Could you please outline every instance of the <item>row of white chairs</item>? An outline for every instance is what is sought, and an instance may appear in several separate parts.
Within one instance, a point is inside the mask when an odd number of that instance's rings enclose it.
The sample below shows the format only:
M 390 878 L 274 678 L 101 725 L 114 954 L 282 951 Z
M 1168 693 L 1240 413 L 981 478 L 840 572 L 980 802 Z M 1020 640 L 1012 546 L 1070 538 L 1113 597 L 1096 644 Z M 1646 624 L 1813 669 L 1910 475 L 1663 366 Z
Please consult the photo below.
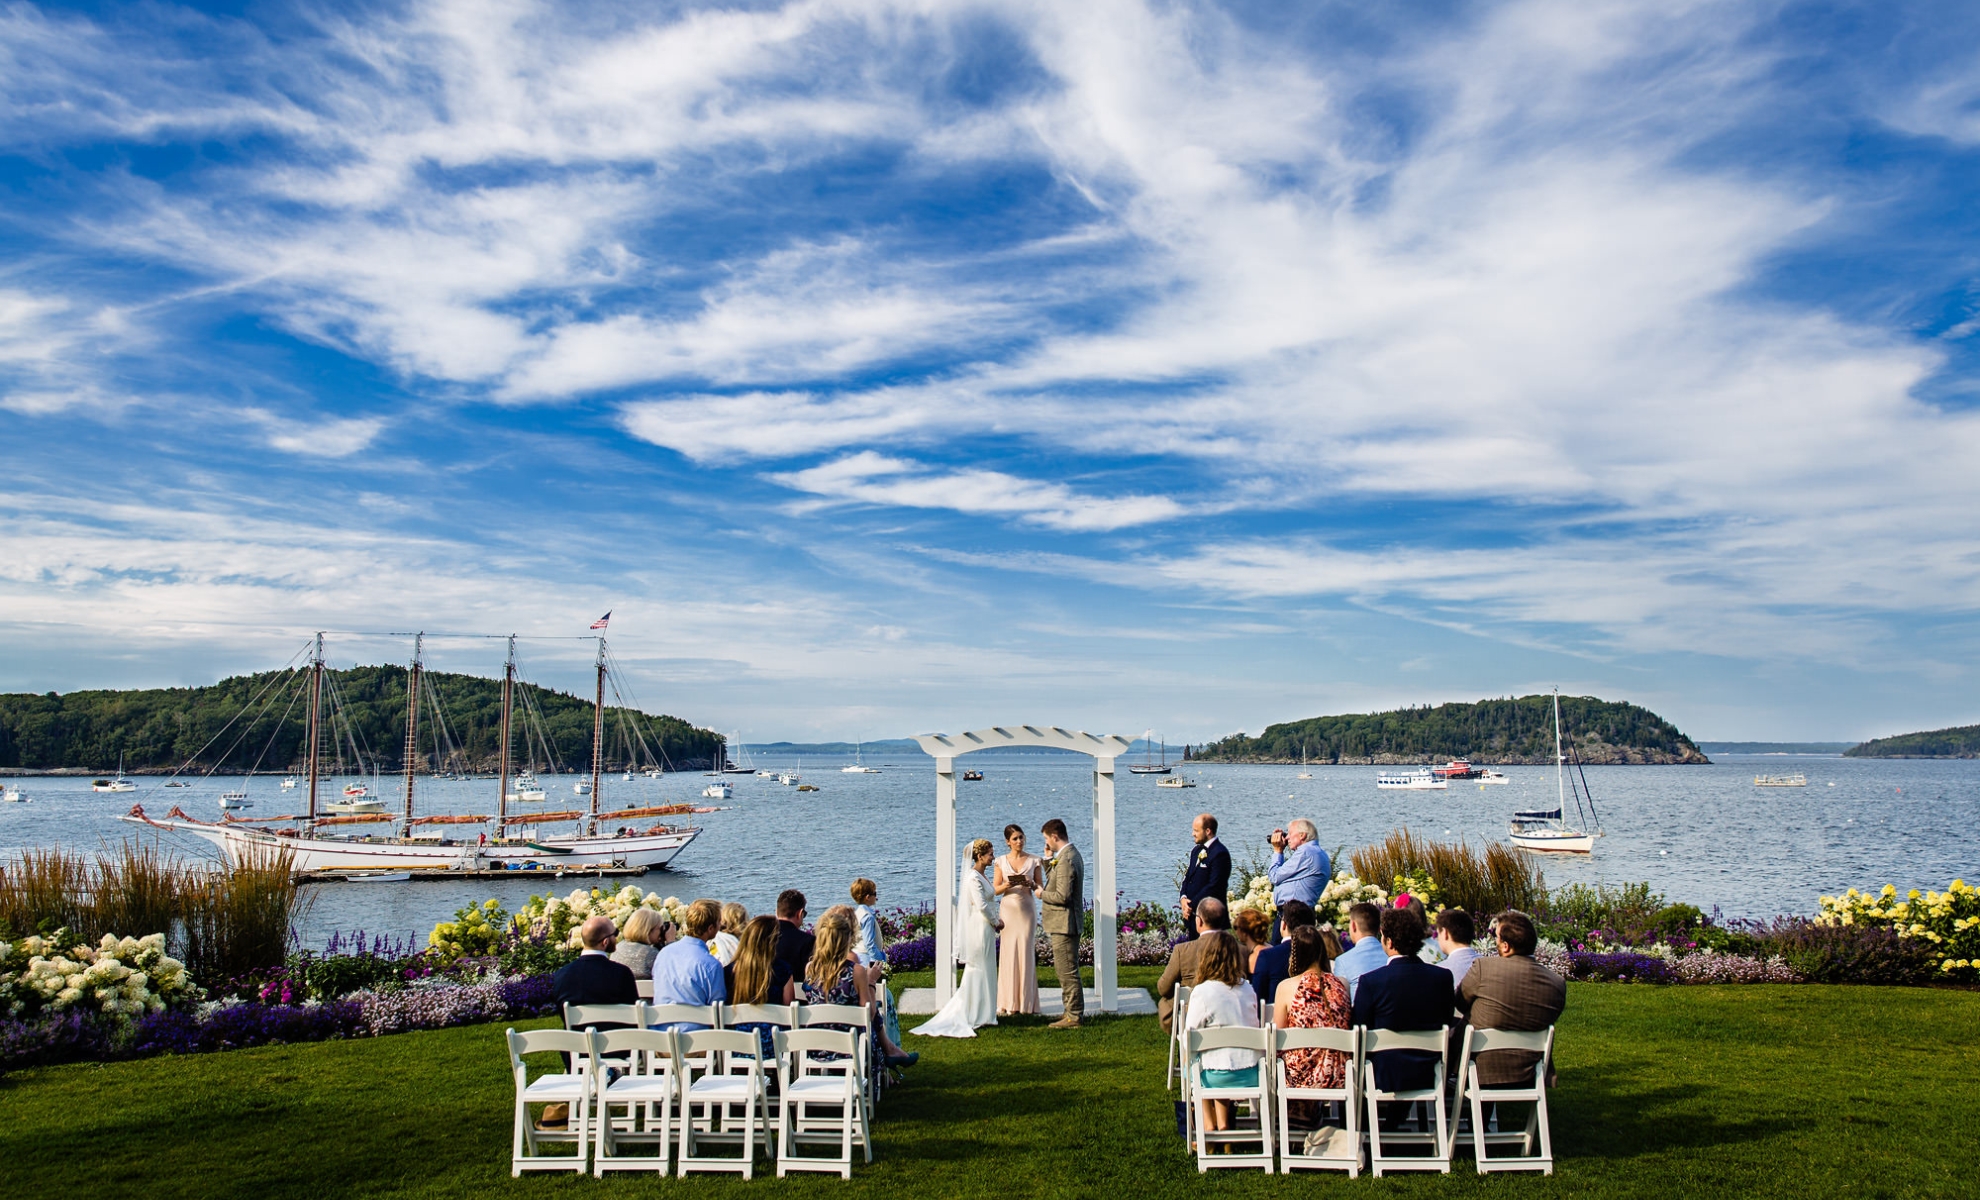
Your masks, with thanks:
M 869 1048 L 865 1008 L 858 1006 L 566 1005 L 566 1029 L 507 1033 L 517 1094 L 511 1173 L 527 1170 L 595 1171 L 624 1170 L 667 1171 L 677 1141 L 675 1164 L 683 1177 L 691 1171 L 731 1171 L 750 1179 L 759 1147 L 774 1159 L 779 1177 L 792 1170 L 829 1170 L 850 1178 L 854 1145 L 872 1162 Z M 531 1116 L 530 1105 L 567 1104 L 570 1113 L 563 1128 L 541 1128 Z M 559 1068 L 530 1079 L 523 1055 L 549 1052 L 565 1056 Z M 827 1159 L 801 1154 L 803 1147 L 840 1142 L 839 1157 Z M 766 1054 L 759 1030 L 734 1028 L 745 1023 L 770 1025 L 772 1051 Z M 738 1155 L 702 1154 L 702 1145 L 738 1147 Z M 654 1154 L 624 1154 L 621 1144 L 651 1145 Z M 574 1154 L 544 1153 L 544 1146 L 572 1145 Z M 653 1024 L 701 1025 L 699 1029 L 653 1029 Z
M 1180 991 L 1177 1027 L 1185 1119 L 1201 1173 L 1217 1167 L 1273 1170 L 1339 1169 L 1354 1177 L 1361 1171 L 1365 1149 L 1369 1169 L 1379 1178 L 1385 1171 L 1432 1170 L 1447 1173 L 1467 1125 L 1478 1171 L 1554 1171 L 1545 1082 L 1555 1030 L 1528 1032 L 1467 1028 L 1459 1052 L 1455 1094 L 1447 1106 L 1446 1081 L 1451 1030 L 1405 1031 L 1361 1028 L 1239 1028 L 1183 1029 Z M 1376 1086 L 1373 1054 L 1400 1049 L 1435 1055 L 1431 1087 L 1387 1092 Z M 1294 1100 L 1341 1106 L 1340 1152 L 1302 1154 L 1305 1131 L 1292 1128 L 1289 1107 Z M 1348 1059 L 1341 1088 L 1297 1088 L 1288 1083 L 1284 1053 L 1303 1049 L 1336 1051 Z M 1246 1087 L 1210 1087 L 1203 1081 L 1201 1057 L 1206 1051 L 1231 1048 L 1257 1051 L 1261 1066 L 1256 1084 Z M 1497 1049 L 1538 1053 L 1531 1083 L 1485 1088 L 1479 1080 L 1476 1056 Z M 1225 1130 L 1208 1130 L 1197 1110 L 1197 1101 L 1227 1101 L 1250 1112 L 1248 1123 Z M 1519 1130 L 1496 1130 L 1484 1107 L 1503 1103 L 1532 1106 Z M 1381 1129 L 1380 1109 L 1412 1105 L 1418 1115 L 1414 1129 Z M 1212 1153 L 1212 1146 L 1255 1144 L 1257 1153 Z M 1516 1154 L 1492 1156 L 1489 1148 L 1515 1146 Z M 1422 1147 L 1428 1154 L 1396 1154 L 1402 1147 Z

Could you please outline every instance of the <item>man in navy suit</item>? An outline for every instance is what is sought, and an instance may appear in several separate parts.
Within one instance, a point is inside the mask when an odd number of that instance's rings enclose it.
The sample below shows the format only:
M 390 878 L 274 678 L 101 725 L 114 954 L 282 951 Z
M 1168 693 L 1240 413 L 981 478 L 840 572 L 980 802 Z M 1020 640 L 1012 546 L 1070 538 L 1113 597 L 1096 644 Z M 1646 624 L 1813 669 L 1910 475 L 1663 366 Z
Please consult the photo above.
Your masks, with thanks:
M 1213 814 L 1204 813 L 1196 817 L 1192 827 L 1194 842 L 1180 890 L 1180 908 L 1191 939 L 1197 935 L 1195 918 L 1196 910 L 1203 900 L 1213 898 L 1221 902 L 1226 901 L 1231 867 L 1229 852 L 1217 838 L 1218 823 Z
M 578 933 L 584 949 L 579 958 L 556 972 L 551 980 L 558 1005 L 635 1004 L 639 999 L 636 980 L 630 968 L 609 958 L 616 941 L 616 930 L 610 917 L 596 916 L 584 922 Z
M 1417 959 L 1426 934 L 1423 916 L 1412 908 L 1389 908 L 1380 917 L 1380 942 L 1388 957 L 1386 965 L 1362 975 L 1354 991 L 1351 1012 L 1352 1024 L 1373 1030 L 1434 1031 L 1447 1028 L 1454 1016 L 1454 992 L 1451 972 Z M 1395 1050 L 1371 1054 L 1377 1088 L 1384 1091 L 1416 1090 L 1433 1085 L 1437 1055 L 1428 1051 Z

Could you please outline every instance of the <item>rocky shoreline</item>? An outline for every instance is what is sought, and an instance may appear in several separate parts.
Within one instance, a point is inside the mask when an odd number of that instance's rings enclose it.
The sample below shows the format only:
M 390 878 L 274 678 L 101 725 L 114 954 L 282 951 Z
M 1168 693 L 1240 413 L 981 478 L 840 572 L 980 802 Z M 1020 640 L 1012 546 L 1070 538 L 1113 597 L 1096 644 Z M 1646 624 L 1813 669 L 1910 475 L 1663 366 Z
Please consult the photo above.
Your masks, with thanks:
M 1698 750 L 1687 748 L 1680 755 L 1654 748 L 1620 747 L 1604 743 L 1577 745 L 1576 750 L 1584 765 L 1710 765 L 1710 758 Z M 1313 766 L 1442 766 L 1450 757 L 1435 757 L 1382 754 L 1370 756 L 1308 761 Z M 1466 760 L 1481 766 L 1552 766 L 1553 756 L 1473 755 Z M 1301 760 L 1294 758 L 1251 756 L 1206 756 L 1190 758 L 1192 763 L 1267 765 L 1300 765 Z

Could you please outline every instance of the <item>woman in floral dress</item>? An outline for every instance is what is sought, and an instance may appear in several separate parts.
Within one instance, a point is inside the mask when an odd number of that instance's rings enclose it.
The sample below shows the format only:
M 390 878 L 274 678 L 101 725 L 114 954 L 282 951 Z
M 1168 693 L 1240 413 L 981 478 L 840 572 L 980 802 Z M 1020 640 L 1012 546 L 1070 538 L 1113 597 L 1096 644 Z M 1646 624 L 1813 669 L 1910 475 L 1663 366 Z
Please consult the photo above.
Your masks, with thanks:
M 1274 1001 L 1274 1024 L 1281 1028 L 1351 1028 L 1351 1007 L 1348 989 L 1341 979 L 1329 972 L 1330 960 L 1322 933 L 1309 925 L 1292 930 L 1289 977 L 1279 984 Z M 1309 1048 L 1284 1051 L 1287 1085 L 1300 1088 L 1339 1088 L 1345 1084 L 1348 1059 L 1344 1052 Z M 1290 1101 L 1287 1117 L 1295 1125 L 1310 1126 L 1317 1122 L 1315 1101 Z

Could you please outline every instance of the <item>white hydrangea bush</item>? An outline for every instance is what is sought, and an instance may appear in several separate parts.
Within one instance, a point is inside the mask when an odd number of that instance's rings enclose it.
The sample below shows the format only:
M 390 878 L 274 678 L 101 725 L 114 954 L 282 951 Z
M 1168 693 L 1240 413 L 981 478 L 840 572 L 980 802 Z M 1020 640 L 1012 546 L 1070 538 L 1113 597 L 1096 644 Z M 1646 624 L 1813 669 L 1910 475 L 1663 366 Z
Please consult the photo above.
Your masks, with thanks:
M 586 920 L 595 915 L 605 915 L 621 929 L 635 910 L 642 907 L 654 910 L 678 926 L 684 925 L 687 904 L 674 896 L 661 897 L 657 892 L 645 892 L 633 885 L 626 885 L 615 891 L 599 888 L 573 890 L 568 896 L 532 896 L 515 914 L 516 923 L 531 933 L 571 949 L 581 949 L 576 929 Z
M 0 1010 L 13 1018 L 43 1011 L 92 1010 L 114 1015 L 136 1016 L 198 1001 L 205 993 L 188 977 L 184 964 L 166 954 L 163 933 L 137 938 L 106 934 L 96 946 L 70 945 L 63 930 L 50 937 L 29 936 L 16 943 L 0 943 Z

